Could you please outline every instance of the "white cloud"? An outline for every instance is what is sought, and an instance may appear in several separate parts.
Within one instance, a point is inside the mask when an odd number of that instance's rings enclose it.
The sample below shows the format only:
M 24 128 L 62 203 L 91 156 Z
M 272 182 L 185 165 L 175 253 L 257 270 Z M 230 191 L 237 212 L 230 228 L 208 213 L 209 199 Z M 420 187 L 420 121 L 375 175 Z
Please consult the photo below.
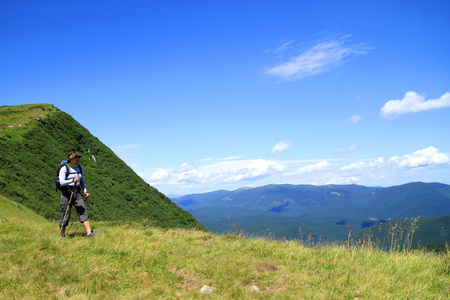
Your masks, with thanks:
M 231 157 L 227 157 L 219 159 L 220 161 L 233 160 L 239 159 L 244 157 L 242 156 L 229 156 Z
M 157 181 L 155 182 L 161 181 L 165 181 L 169 179 L 170 175 L 170 173 L 166 170 L 161 170 L 154 172 L 150 178 L 150 181 Z
M 450 157 L 448 154 L 442 153 L 436 148 L 432 146 L 414 152 L 414 153 L 401 156 L 394 156 L 386 160 L 382 157 L 380 157 L 373 161 L 365 161 L 363 160 L 354 162 L 349 165 L 341 167 L 341 171 L 364 174 L 365 173 L 370 174 L 380 169 L 383 172 L 393 172 L 398 171 L 401 169 L 405 169 L 424 168 L 429 167 L 450 165 Z
M 293 145 L 293 143 L 289 141 L 281 141 L 272 148 L 272 150 L 271 154 L 273 154 L 284 151 L 290 149 Z
M 181 173 L 186 172 L 188 172 L 194 169 L 196 169 L 196 166 L 188 163 L 183 163 L 177 170 L 177 172 Z
M 362 116 L 358 115 L 354 115 L 347 119 L 347 121 L 351 124 L 355 124 L 360 122 L 363 118 Z
M 207 161 L 206 165 L 200 166 L 185 163 L 176 168 L 160 169 L 147 176 L 149 183 L 164 192 L 171 194 L 185 194 L 211 191 L 221 189 L 235 189 L 247 186 L 261 186 L 267 184 L 314 184 L 318 185 L 333 184 L 351 184 L 355 183 L 372 186 L 386 186 L 405 183 L 412 181 L 441 181 L 441 178 L 450 178 L 450 154 L 441 152 L 436 148 L 431 146 L 412 153 L 388 158 L 379 157 L 375 159 L 356 160 L 352 161 L 337 159 L 307 160 L 303 159 L 282 161 L 263 159 L 234 159 Z
M 280 77 L 284 79 L 300 79 L 322 73 L 330 70 L 345 62 L 345 60 L 352 56 L 365 54 L 367 48 L 360 44 L 350 44 L 348 41 L 348 37 L 343 37 L 339 39 L 328 39 L 317 44 L 299 54 L 288 61 L 267 70 L 265 74 L 276 77 Z M 285 42 L 280 48 L 283 49 L 287 46 Z
M 379 157 L 379 158 L 373 161 L 358 161 L 353 163 L 349 165 L 344 166 L 340 169 L 343 171 L 369 172 L 372 171 L 376 168 L 379 168 L 383 166 L 385 162 L 385 161 L 383 157 Z
M 396 117 L 403 114 L 412 113 L 447 107 L 450 107 L 450 91 L 441 96 L 440 98 L 436 99 L 425 100 L 424 96 L 412 91 L 410 91 L 405 94 L 404 99 L 390 100 L 381 108 L 380 113 L 380 118 L 389 118 Z
M 450 163 L 450 158 L 447 154 L 439 153 L 438 149 L 432 146 L 417 151 L 412 154 L 408 154 L 403 156 L 395 156 L 389 159 L 389 162 L 395 166 L 402 168 L 413 168 L 430 166 L 437 165 L 444 165 Z
M 149 178 L 150 184 L 155 185 L 161 184 L 166 185 L 190 185 L 194 184 L 198 185 L 207 184 L 212 186 L 223 183 L 250 180 L 267 177 L 285 170 L 286 166 L 274 161 L 261 159 L 251 160 L 233 160 L 230 159 L 214 163 L 210 165 L 200 167 L 189 164 L 182 164 L 179 168 L 175 169 L 159 170 L 153 173 Z
M 297 174 L 301 174 L 312 173 L 325 170 L 326 169 L 332 165 L 326 161 L 323 161 L 318 163 L 302 167 L 298 169 Z
M 282 171 L 286 168 L 277 162 L 259 159 L 252 162 L 246 167 L 242 169 L 237 170 L 236 174 L 232 178 L 233 181 L 247 180 L 259 178 L 269 176 L 277 172 Z
M 358 147 L 359 149 L 359 145 L 355 144 L 351 145 L 350 147 L 346 148 L 339 148 L 334 150 L 333 153 L 335 154 L 339 154 L 348 153 L 353 151 L 357 149 Z

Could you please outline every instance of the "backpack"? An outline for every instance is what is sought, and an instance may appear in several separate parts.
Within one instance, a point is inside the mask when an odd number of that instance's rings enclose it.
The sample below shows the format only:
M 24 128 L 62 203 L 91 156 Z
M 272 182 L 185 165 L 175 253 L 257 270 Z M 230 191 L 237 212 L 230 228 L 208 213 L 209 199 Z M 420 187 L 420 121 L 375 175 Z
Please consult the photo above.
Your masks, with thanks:
M 68 162 L 65 160 L 63 160 L 60 164 L 59 168 L 58 168 L 55 182 L 56 190 L 61 190 L 62 186 L 61 188 L 59 177 L 59 174 L 60 170 L 62 167 L 66 167 L 66 180 L 70 173 L 69 170 Z M 81 175 L 83 174 L 83 169 L 80 165 Z

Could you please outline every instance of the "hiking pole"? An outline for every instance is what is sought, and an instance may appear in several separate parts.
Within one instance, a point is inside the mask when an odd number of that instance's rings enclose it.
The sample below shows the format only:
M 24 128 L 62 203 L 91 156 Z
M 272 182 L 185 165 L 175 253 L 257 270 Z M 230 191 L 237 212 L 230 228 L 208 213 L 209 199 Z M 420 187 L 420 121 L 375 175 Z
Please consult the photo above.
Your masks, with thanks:
M 67 230 L 66 230 L 65 234 L 67 235 L 73 225 L 75 221 L 74 219 L 71 224 Z
M 63 220 L 63 224 L 65 224 L 66 216 L 68 211 L 70 207 L 70 203 L 73 195 L 74 190 L 72 190 L 71 195 L 68 202 L 68 206 L 64 215 Z M 61 237 L 61 233 L 62 231 L 63 225 L 61 225 L 59 236 L 60 237 Z
M 73 225 L 75 221 L 76 220 L 72 220 L 71 224 L 67 230 L 66 230 L 65 234 L 68 235 L 68 233 Z M 89 205 L 87 201 L 87 197 L 85 201 L 86 207 Z M 89 198 L 89 195 L 88 196 Z

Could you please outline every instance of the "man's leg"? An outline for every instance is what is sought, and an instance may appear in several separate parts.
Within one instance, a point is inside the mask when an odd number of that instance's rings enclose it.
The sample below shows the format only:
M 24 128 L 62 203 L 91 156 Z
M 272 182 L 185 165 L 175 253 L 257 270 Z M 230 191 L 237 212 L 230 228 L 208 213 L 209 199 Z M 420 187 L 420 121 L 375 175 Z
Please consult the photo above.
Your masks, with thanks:
M 90 237 L 95 235 L 96 234 L 92 232 L 89 219 L 84 200 L 80 192 L 75 199 L 76 199 L 75 205 L 80 221 L 84 226 L 86 231 L 87 236 Z
M 90 222 L 89 220 L 84 222 L 83 223 L 83 224 L 85 228 L 87 234 L 89 234 L 91 231 Z
M 65 233 L 66 229 L 67 226 L 61 226 L 60 224 L 60 230 L 61 234 L 60 237 L 65 237 Z
M 61 212 L 61 216 L 59 224 L 60 232 L 60 237 L 65 237 L 65 233 L 68 221 L 70 217 L 70 212 L 71 210 L 69 202 L 70 198 L 70 192 L 66 191 L 61 192 L 60 202 Z

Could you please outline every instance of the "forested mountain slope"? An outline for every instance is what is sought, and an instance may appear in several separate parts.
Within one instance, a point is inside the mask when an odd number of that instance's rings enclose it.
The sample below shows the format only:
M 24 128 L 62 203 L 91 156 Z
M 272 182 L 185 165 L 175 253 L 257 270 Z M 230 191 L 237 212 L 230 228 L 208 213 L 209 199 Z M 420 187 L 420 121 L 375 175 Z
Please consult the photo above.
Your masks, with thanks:
M 0 107 L 0 193 L 12 200 L 22 203 L 47 219 L 55 220 L 60 218 L 59 193 L 55 188 L 56 171 L 62 159 L 67 159 L 67 153 L 73 150 L 83 155 L 79 163 L 84 167 L 84 174 L 90 197 L 88 210 L 91 218 L 98 220 L 147 220 L 153 225 L 163 227 L 203 228 L 190 213 L 186 212 L 157 190 L 146 183 L 112 151 L 69 115 L 48 104 L 34 104 L 36 105 L 6 106 Z
M 358 232 L 363 229 L 391 220 L 419 217 L 423 218 L 450 215 L 450 185 L 435 183 L 412 182 L 407 184 L 383 188 L 379 187 L 369 187 L 358 185 L 326 185 L 322 186 L 306 185 L 270 185 L 254 188 L 243 188 L 232 191 L 218 191 L 202 194 L 187 195 L 173 200 L 179 205 L 190 212 L 200 222 L 212 231 L 221 232 L 230 230 L 230 225 L 255 234 L 259 234 L 268 230 L 277 237 L 296 238 L 300 228 L 305 229 L 317 237 L 322 236 L 332 240 L 346 238 L 348 231 Z

